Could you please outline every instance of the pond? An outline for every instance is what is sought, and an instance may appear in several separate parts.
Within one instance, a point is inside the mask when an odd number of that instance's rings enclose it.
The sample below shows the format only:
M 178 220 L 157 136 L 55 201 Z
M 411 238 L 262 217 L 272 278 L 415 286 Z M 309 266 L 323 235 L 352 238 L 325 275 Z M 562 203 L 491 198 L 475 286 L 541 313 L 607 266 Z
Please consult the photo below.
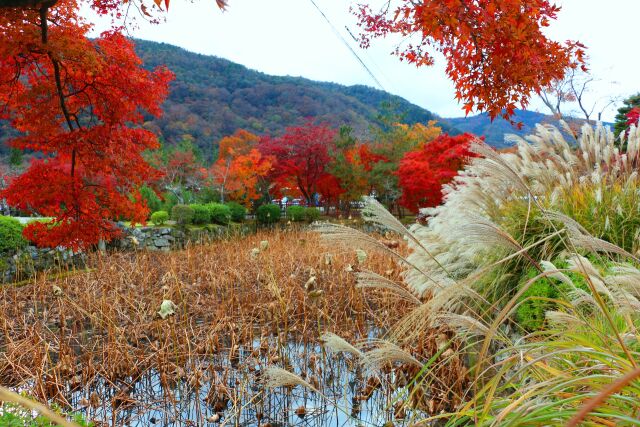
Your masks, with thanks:
M 402 393 L 393 389 L 393 372 L 365 374 L 351 355 L 327 353 L 320 346 L 290 341 L 281 346 L 277 337 L 269 340 L 256 340 L 250 348 L 239 346 L 204 359 L 191 361 L 188 371 L 177 367 L 175 372 L 146 372 L 140 378 L 124 380 L 114 384 L 104 380 L 97 380 L 92 385 L 70 393 L 70 403 L 89 419 L 103 425 L 142 426 L 193 426 L 216 425 L 241 426 L 357 426 L 410 425 L 412 414 L 407 414 L 398 404 Z M 321 392 L 317 393 L 301 386 L 270 389 L 264 388 L 263 371 L 270 365 L 282 366 L 295 373 Z
M 416 373 L 400 374 L 403 366 L 385 367 L 384 373 L 364 372 L 350 354 L 327 354 L 319 344 L 320 335 L 333 332 L 352 343 L 377 337 L 413 308 L 411 303 L 383 291 L 357 289 L 355 273 L 363 267 L 396 281 L 401 273 L 395 260 L 376 253 L 368 254 L 363 266 L 356 252 L 332 247 L 329 255 L 316 234 L 301 230 L 261 230 L 256 234 L 166 253 L 134 252 L 95 254 L 88 261 L 92 269 L 59 276 L 39 276 L 18 286 L 0 286 L 0 322 L 5 330 L 0 335 L 0 384 L 20 390 L 40 400 L 108 426 L 243 425 L 247 426 L 332 425 L 410 425 L 398 402 L 400 390 Z M 283 368 L 305 378 L 319 393 L 300 387 L 264 389 L 263 374 L 270 366 Z M 428 357 L 437 350 L 437 343 L 411 343 Z M 161 307 L 166 303 L 173 307 L 171 315 L 163 316 Z M 427 404 L 435 393 L 428 392 Z

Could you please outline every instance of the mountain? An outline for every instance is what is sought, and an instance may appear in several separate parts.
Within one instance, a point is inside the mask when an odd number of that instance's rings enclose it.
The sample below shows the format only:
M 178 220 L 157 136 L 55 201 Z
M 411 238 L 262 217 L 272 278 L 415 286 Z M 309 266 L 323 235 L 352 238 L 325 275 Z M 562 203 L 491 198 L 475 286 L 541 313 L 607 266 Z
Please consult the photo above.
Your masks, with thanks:
M 514 144 L 505 141 L 505 136 L 509 134 L 514 134 L 523 137 L 534 133 L 536 125 L 545 123 L 560 127 L 558 120 L 551 116 L 536 112 L 524 110 L 517 110 L 513 119 L 515 123 L 522 123 L 520 130 L 508 121 L 501 118 L 497 118 L 492 122 L 486 113 L 479 114 L 474 116 L 455 118 L 450 118 L 444 119 L 457 129 L 463 132 L 469 132 L 479 136 L 484 136 L 487 143 L 497 148 L 505 148 Z M 575 122 L 575 126 L 582 126 L 586 120 L 582 119 L 575 119 L 564 118 L 568 122 Z M 612 127 L 613 123 L 603 122 L 604 125 Z M 566 138 L 571 139 L 571 135 L 565 135 Z
M 550 116 L 536 112 L 517 109 L 513 119 L 515 123 L 522 123 L 521 129 L 519 129 L 506 120 L 501 118 L 497 118 L 492 122 L 487 113 L 483 113 L 473 116 L 454 118 L 447 118 L 446 121 L 461 131 L 472 133 L 479 136 L 484 136 L 487 143 L 497 148 L 504 148 L 512 144 L 505 142 L 504 137 L 509 134 L 515 134 L 521 136 L 525 136 L 534 132 L 536 123 L 552 123 L 557 122 Z
M 358 136 L 366 136 L 371 126 L 378 124 L 381 104 L 390 103 L 395 111 L 403 115 L 403 121 L 410 124 L 438 120 L 443 130 L 454 134 L 459 132 L 430 111 L 413 104 L 402 98 L 367 86 L 346 86 L 334 83 L 318 82 L 298 77 L 268 75 L 221 58 L 193 53 L 172 45 L 140 40 L 136 40 L 136 50 L 147 68 L 165 65 L 176 74 L 175 80 L 171 83 L 170 94 L 164 105 L 164 115 L 159 119 L 152 118 L 144 125 L 158 132 L 168 144 L 174 144 L 185 138 L 193 139 L 209 159 L 213 154 L 213 144 L 222 137 L 242 128 L 260 134 L 279 135 L 287 127 L 301 124 L 310 117 L 337 127 L 344 124 L 351 126 Z
M 193 53 L 172 45 L 141 40 L 136 40 L 136 50 L 147 68 L 166 66 L 175 73 L 175 80 L 171 83 L 169 96 L 164 105 L 164 115 L 160 118 L 147 117 L 144 126 L 158 134 L 166 144 L 172 145 L 186 139 L 198 146 L 207 160 L 212 161 L 216 153 L 216 141 L 240 128 L 259 134 L 279 135 L 288 127 L 302 124 L 309 117 L 336 127 L 346 124 L 353 128 L 357 136 L 366 138 L 372 126 L 381 125 L 379 118 L 383 104 L 391 105 L 390 112 L 401 115 L 403 122 L 411 124 L 437 120 L 444 131 L 453 134 L 468 132 L 485 137 L 486 142 L 498 148 L 508 146 L 504 141 L 505 134 L 513 133 L 524 135 L 531 133 L 537 123 L 554 121 L 548 116 L 534 112 L 517 110 L 514 120 L 524 124 L 519 131 L 503 118 L 491 122 L 486 114 L 460 118 L 445 119 L 398 96 L 363 85 L 348 86 L 332 83 L 314 81 L 299 77 L 268 75 L 221 58 Z M 8 150 L 3 141 L 16 134 L 6 122 L 0 122 L 0 155 L 6 155 Z

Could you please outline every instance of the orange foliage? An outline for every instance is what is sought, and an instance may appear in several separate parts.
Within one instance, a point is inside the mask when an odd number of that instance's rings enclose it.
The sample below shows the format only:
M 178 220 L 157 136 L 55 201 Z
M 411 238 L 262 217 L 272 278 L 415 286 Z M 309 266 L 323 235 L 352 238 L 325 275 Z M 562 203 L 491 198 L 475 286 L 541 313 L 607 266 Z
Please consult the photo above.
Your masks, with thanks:
M 543 31 L 556 18 L 560 8 L 546 0 L 398 0 L 397 8 L 385 7 L 381 12 L 374 12 L 369 6 L 360 5 L 357 13 L 363 33 L 361 45 L 368 48 L 372 38 L 383 37 L 394 34 L 410 40 L 394 51 L 400 58 L 418 66 L 434 64 L 433 50 L 442 53 L 447 61 L 446 73 L 456 86 L 456 99 L 462 102 L 466 113 L 476 110 L 487 111 L 492 119 L 500 115 L 507 119 L 513 116 L 516 107 L 526 107 L 532 94 L 538 93 L 555 81 L 563 78 L 568 67 L 584 66 L 584 46 L 576 42 L 561 43 L 550 40 Z
M 212 168 L 212 173 L 216 182 L 221 186 L 222 197 L 227 192 L 232 199 L 250 207 L 252 202 L 260 198 L 260 188 L 265 176 L 270 172 L 273 164 L 273 158 L 269 156 L 264 156 L 256 147 L 260 138 L 248 131 L 241 129 L 230 136 L 222 138 L 219 143 L 219 156 Z
M 258 192 L 260 181 L 268 174 L 272 167 L 273 163 L 273 159 L 268 156 L 263 156 L 257 149 L 253 148 L 247 154 L 239 156 L 233 159 L 229 172 L 229 181 L 227 186 L 232 198 L 233 199 L 242 203 L 249 208 L 252 202 L 260 198 L 260 193 Z
M 218 154 L 219 159 L 226 159 L 241 155 L 245 155 L 249 153 L 253 147 L 255 147 L 260 138 L 256 135 L 243 129 L 239 129 L 232 135 L 222 138 L 219 143 Z

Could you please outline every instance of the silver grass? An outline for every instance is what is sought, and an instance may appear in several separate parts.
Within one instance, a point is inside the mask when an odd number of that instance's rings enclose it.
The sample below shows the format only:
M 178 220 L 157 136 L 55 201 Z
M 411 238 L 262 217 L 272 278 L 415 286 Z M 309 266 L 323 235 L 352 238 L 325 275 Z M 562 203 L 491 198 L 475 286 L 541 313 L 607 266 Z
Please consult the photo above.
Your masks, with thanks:
M 490 166 L 497 175 L 502 177 L 504 181 L 513 183 L 516 185 L 520 186 L 524 193 L 529 193 L 529 189 L 522 179 L 518 174 L 500 154 L 481 140 L 474 140 L 470 146 L 469 150 L 473 153 L 480 155 L 484 162 L 480 161 L 480 163 L 484 163 L 484 167 Z
M 471 244 L 480 242 L 484 245 L 488 245 L 492 247 L 500 247 L 509 251 L 518 251 L 522 249 L 520 245 L 507 233 L 489 219 L 480 217 L 470 218 L 470 222 L 461 225 L 456 229 L 452 231 L 452 238 L 459 241 L 467 241 Z
M 360 231 L 346 226 L 330 223 L 318 223 L 314 225 L 313 229 L 320 234 L 322 240 L 331 245 L 342 245 L 348 247 L 354 247 L 361 250 L 366 249 L 381 252 L 391 256 L 403 264 L 408 266 L 421 276 L 423 280 L 431 282 L 433 286 L 439 286 L 438 281 L 432 277 L 429 273 L 412 263 L 410 259 L 404 257 L 391 249 L 373 237 Z
M 589 234 L 587 230 L 580 224 L 572 218 L 568 216 L 558 212 L 547 210 L 546 209 L 543 213 L 548 220 L 561 222 L 568 230 L 570 235 L 578 235 Z
M 487 256 L 511 247 L 512 243 L 506 236 L 490 228 L 489 224 L 500 224 L 502 207 L 508 203 L 528 204 L 541 202 L 552 211 L 559 209 L 563 191 L 598 180 L 604 185 L 617 180 L 636 181 L 638 161 L 631 161 L 616 149 L 613 134 L 599 125 L 594 128 L 586 125 L 577 140 L 581 150 L 575 150 L 560 130 L 552 126 L 536 126 L 536 134 L 526 138 L 510 137 L 517 145 L 515 153 L 499 153 L 481 143 L 475 142 L 471 149 L 485 157 L 474 158 L 456 178 L 443 189 L 444 201 L 442 205 L 422 211 L 430 217 L 426 225 L 414 225 L 408 229 L 418 242 L 408 241 L 410 250 L 407 260 L 419 269 L 406 269 L 402 277 L 416 296 L 434 295 L 445 290 L 456 282 L 471 276 L 484 267 L 483 260 L 490 260 Z M 576 222 L 551 212 L 545 212 L 548 218 L 562 223 L 573 240 L 566 242 L 580 248 L 630 256 L 620 249 L 590 235 Z M 634 131 L 629 133 L 633 142 L 626 152 L 637 160 L 640 132 Z M 484 225 L 478 226 L 478 218 L 483 218 Z M 497 232 L 489 239 L 489 231 Z M 522 253 L 516 250 L 517 257 Z
M 585 249 L 594 253 L 601 252 L 618 254 L 632 259 L 636 259 L 634 256 L 616 245 L 593 236 L 581 225 L 576 221 L 566 215 L 557 212 L 545 211 L 545 215 L 548 219 L 558 221 L 564 224 L 568 232 L 570 240 L 574 247 Z
M 612 296 L 612 300 L 614 304 L 617 308 L 620 314 L 632 314 L 637 313 L 640 309 L 640 301 L 634 295 L 627 291 L 621 288 L 617 288 L 611 292 Z
M 468 308 L 464 301 L 473 299 L 478 297 L 477 293 L 464 282 L 458 282 L 438 292 L 434 293 L 430 299 L 415 308 L 406 315 L 392 327 L 389 334 L 395 341 L 403 343 L 411 343 L 430 329 L 439 326 L 438 322 L 438 318 L 450 313 L 455 313 Z
M 639 261 L 637 258 L 628 252 L 616 245 L 601 239 L 592 236 L 588 234 L 581 235 L 574 235 L 570 236 L 570 242 L 577 248 L 581 248 L 589 251 L 595 253 L 601 252 L 606 253 L 611 253 L 621 255 L 625 257 Z
M 266 387 L 270 389 L 273 388 L 289 386 L 291 387 L 299 385 L 311 390 L 318 392 L 314 387 L 297 375 L 286 370 L 275 366 L 270 366 L 265 369 L 263 376 L 265 388 Z
M 371 350 L 364 352 L 361 359 L 361 363 L 364 369 L 369 372 L 377 370 L 381 368 L 388 363 L 399 362 L 421 367 L 422 363 L 409 353 L 390 341 L 380 341 L 377 347 Z
M 361 271 L 356 274 L 357 282 L 357 287 L 365 289 L 366 288 L 387 290 L 406 300 L 415 304 L 421 304 L 421 301 L 403 287 L 395 282 L 372 271 Z
M 548 311 L 545 313 L 545 317 L 548 322 L 555 327 L 558 327 L 566 329 L 580 325 L 584 323 L 581 319 L 571 314 L 565 312 L 555 311 Z
M 617 265 L 610 269 L 611 274 L 606 276 L 604 280 L 608 287 L 617 286 L 631 293 L 636 296 L 640 296 L 640 271 L 631 265 Z
M 582 289 L 578 288 L 574 288 L 573 290 L 569 291 L 567 296 L 571 305 L 575 308 L 579 308 L 583 305 L 586 305 L 593 309 L 596 309 L 600 311 L 600 306 L 595 299 L 592 294 Z
M 325 348 L 331 351 L 336 352 L 345 352 L 350 353 L 359 357 L 362 357 L 362 352 L 342 338 L 335 334 L 331 333 L 325 333 L 319 338 Z
M 568 269 L 571 271 L 580 273 L 586 276 L 599 277 L 600 273 L 593 265 L 588 259 L 578 254 L 570 254 L 567 259 Z
M 560 281 L 565 284 L 571 287 L 571 288 L 575 288 L 572 280 L 567 276 L 557 269 L 553 263 L 549 261 L 541 261 L 540 264 L 544 271 L 550 273 L 548 277 L 550 277 Z
M 404 258 L 370 235 L 349 227 L 338 224 L 328 223 L 318 223 L 313 226 L 313 229 L 320 234 L 322 240 L 326 243 L 332 245 L 340 245 L 358 250 L 363 250 L 367 249 L 382 252 L 388 254 L 401 261 L 404 261 Z
M 377 225 L 384 229 L 388 229 L 402 236 L 408 237 L 410 233 L 408 229 L 378 201 L 374 197 L 366 196 L 363 197 L 364 205 L 361 214 L 367 221 Z
M 460 337 L 477 336 L 487 336 L 490 332 L 489 327 L 481 322 L 477 318 L 470 315 L 464 314 L 449 313 L 445 312 L 434 316 L 433 325 L 439 327 L 446 327 L 456 332 Z
M 389 336 L 396 341 L 402 344 L 406 344 L 414 342 L 419 337 L 431 326 L 434 313 L 426 302 L 411 310 L 408 314 L 404 315 L 400 321 L 393 325 L 389 333 Z
M 600 276 L 596 276 L 588 275 L 587 277 L 588 281 L 592 284 L 596 292 L 600 293 L 605 295 L 611 299 L 615 298 L 611 289 L 608 287 Z
M 437 259 L 433 256 L 427 248 L 421 244 L 420 240 L 393 215 L 379 202 L 374 197 L 366 196 L 362 200 L 365 202 L 362 215 L 368 222 L 372 222 L 380 227 L 393 231 L 405 239 L 412 242 L 416 248 L 424 252 L 424 255 L 430 258 L 446 273 L 445 267 L 438 263 Z

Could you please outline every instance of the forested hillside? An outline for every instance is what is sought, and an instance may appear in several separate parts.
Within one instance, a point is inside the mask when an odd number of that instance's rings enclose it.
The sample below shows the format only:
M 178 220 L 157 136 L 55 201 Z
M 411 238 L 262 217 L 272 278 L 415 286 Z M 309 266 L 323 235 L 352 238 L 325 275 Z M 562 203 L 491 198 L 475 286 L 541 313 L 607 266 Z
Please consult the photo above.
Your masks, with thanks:
M 176 74 L 169 97 L 164 105 L 164 116 L 159 119 L 153 119 L 145 125 L 160 133 L 167 143 L 174 144 L 185 138 L 191 138 L 209 158 L 213 143 L 240 128 L 256 133 L 281 134 L 286 127 L 302 124 L 309 116 L 337 127 L 345 124 L 353 127 L 357 136 L 366 135 L 371 125 L 377 125 L 381 103 L 391 103 L 395 111 L 402 114 L 404 123 L 427 122 L 431 120 L 440 120 L 436 115 L 397 96 L 365 86 L 345 86 L 331 83 L 317 82 L 297 77 L 270 76 L 220 58 L 196 54 L 171 45 L 137 40 L 137 51 L 148 68 L 165 65 Z M 457 132 L 447 123 L 442 123 L 443 130 Z
M 299 125 L 311 117 L 335 127 L 348 125 L 354 128 L 356 136 L 366 138 L 372 126 L 380 126 L 380 113 L 400 114 L 399 119 L 407 124 L 420 123 L 436 120 L 443 130 L 452 134 L 467 132 L 483 136 L 488 143 L 497 147 L 505 147 L 504 136 L 509 133 L 530 134 L 537 123 L 551 121 L 550 117 L 534 112 L 517 110 L 514 120 L 524 125 L 520 131 L 500 117 L 491 123 L 486 113 L 462 118 L 443 118 L 398 96 L 363 85 L 347 86 L 295 77 L 268 75 L 221 58 L 193 53 L 172 45 L 141 40 L 136 40 L 136 49 L 148 69 L 165 64 L 176 76 L 170 87 L 170 94 L 164 105 L 164 114 L 160 119 L 149 117 L 144 126 L 159 134 L 167 145 L 173 145 L 186 139 L 198 146 L 207 160 L 214 160 L 216 143 L 221 138 L 242 128 L 258 134 L 281 135 L 286 127 Z M 0 143 L 15 133 L 5 122 L 0 122 Z M 0 155 L 8 153 L 8 149 L 4 144 L 0 144 Z M 390 105 L 389 109 L 380 108 L 385 104 Z

